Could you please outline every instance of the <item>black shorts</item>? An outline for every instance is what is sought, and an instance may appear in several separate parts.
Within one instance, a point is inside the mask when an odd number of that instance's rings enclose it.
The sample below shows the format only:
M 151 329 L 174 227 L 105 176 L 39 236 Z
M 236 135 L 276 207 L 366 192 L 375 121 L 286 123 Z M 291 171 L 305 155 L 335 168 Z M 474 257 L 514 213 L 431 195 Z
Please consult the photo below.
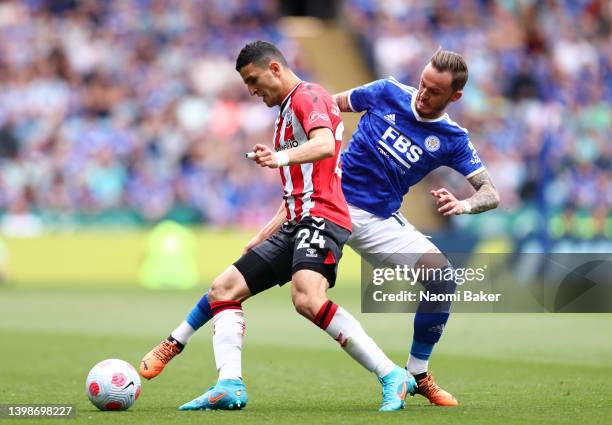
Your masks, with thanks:
M 331 289 L 335 284 L 338 263 L 342 255 L 342 249 L 350 235 L 349 231 L 326 219 L 314 217 L 307 217 L 296 224 L 290 224 L 286 223 L 272 236 L 255 247 L 235 262 L 234 265 L 243 275 L 250 290 L 253 295 L 277 285 L 282 285 L 291 280 L 293 274 L 298 271 L 304 269 L 316 271 L 326 278 Z

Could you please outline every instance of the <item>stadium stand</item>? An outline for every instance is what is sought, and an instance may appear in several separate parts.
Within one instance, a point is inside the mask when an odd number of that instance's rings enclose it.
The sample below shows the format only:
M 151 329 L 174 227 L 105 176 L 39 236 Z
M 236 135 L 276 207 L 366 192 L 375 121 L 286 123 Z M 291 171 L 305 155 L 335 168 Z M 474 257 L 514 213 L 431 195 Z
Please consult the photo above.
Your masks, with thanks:
M 230 2 L 127 1 L 89 2 L 12 1 L 0 3 L 0 210 L 5 211 L 2 227 L 15 233 L 42 226 L 53 228 L 87 224 L 148 223 L 168 216 L 184 222 L 205 222 L 215 225 L 260 223 L 273 213 L 280 191 L 274 172 L 263 173 L 241 161 L 244 152 L 255 143 L 268 142 L 274 111 L 249 96 L 234 68 L 235 54 L 246 42 L 260 37 L 279 44 L 299 70 L 298 50 L 275 26 L 279 9 L 264 1 Z
M 450 112 L 454 119 L 469 130 L 501 194 L 501 211 L 474 216 L 455 217 L 453 223 L 457 228 L 484 236 L 512 234 L 518 238 L 536 235 L 543 241 L 569 237 L 583 239 L 612 237 L 612 185 L 610 181 L 612 169 L 612 145 L 610 141 L 612 114 L 612 51 L 610 47 L 610 9 L 606 1 L 553 2 L 462 1 L 410 2 L 366 0 L 350 0 L 345 3 L 345 15 L 371 65 L 379 76 L 393 75 L 401 81 L 416 85 L 425 59 L 440 46 L 465 54 L 470 68 L 470 78 L 463 100 L 452 106 Z M 436 173 L 433 186 L 445 185 L 467 196 L 469 187 L 457 184 L 451 172 Z
M 274 111 L 249 97 L 233 67 L 234 54 L 248 39 L 263 38 L 278 43 L 304 78 L 309 78 L 309 67 L 300 49 L 277 25 L 282 10 L 277 2 L 255 1 L 174 2 L 137 0 L 97 2 L 27 0 L 0 3 L 0 157 L 0 230 L 16 233 L 88 225 L 153 223 L 167 217 L 188 223 L 259 225 L 273 212 L 280 191 L 274 172 L 263 173 L 240 162 L 241 154 L 254 143 L 267 142 Z M 501 210 L 482 215 L 454 217 L 450 223 L 451 228 L 479 238 L 511 233 L 518 239 L 536 237 L 544 243 L 565 238 L 592 239 L 612 237 L 612 146 L 610 142 L 612 86 L 610 35 L 610 10 L 605 1 L 545 2 L 486 0 L 402 1 L 346 0 L 341 14 L 343 23 L 354 34 L 376 76 L 392 76 L 416 86 L 421 65 L 438 46 L 464 53 L 470 66 L 470 80 L 463 99 L 449 110 L 454 119 L 469 130 L 502 196 Z M 470 188 L 448 170 L 434 174 L 430 185 L 444 185 L 464 196 Z

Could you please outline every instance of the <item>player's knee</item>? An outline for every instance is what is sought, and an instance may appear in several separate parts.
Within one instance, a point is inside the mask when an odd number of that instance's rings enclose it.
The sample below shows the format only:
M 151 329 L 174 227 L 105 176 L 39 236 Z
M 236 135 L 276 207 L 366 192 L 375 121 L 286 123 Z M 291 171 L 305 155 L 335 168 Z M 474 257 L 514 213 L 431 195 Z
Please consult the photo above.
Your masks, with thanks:
M 296 271 L 292 277 L 292 301 L 297 312 L 312 321 L 315 318 L 319 309 L 327 299 L 326 292 L 328 285 L 327 280 L 320 273 L 307 269 Z
M 226 271 L 216 278 L 213 282 L 209 292 L 209 302 L 228 301 L 238 301 L 242 302 L 247 297 L 239 279 L 230 271 Z
M 422 255 L 415 266 L 415 268 L 423 270 L 424 273 L 421 282 L 426 289 L 430 292 L 449 294 L 455 292 L 456 288 L 455 270 L 454 269 L 445 255 L 436 249 Z
M 309 319 L 309 320 L 313 320 L 317 313 L 317 306 L 316 300 L 304 293 L 297 293 L 292 295 L 292 299 L 294 306 L 297 312 L 301 315 Z
M 428 252 L 423 254 L 416 263 L 415 268 L 432 269 L 442 269 L 450 265 L 450 264 L 446 256 L 437 249 L 433 249 Z
M 428 279 L 423 279 L 422 283 L 424 287 L 430 294 L 449 295 L 455 293 L 457 286 L 455 274 L 455 270 L 448 262 L 444 267 L 438 268 L 432 268 L 427 270 Z M 419 306 L 419 312 L 442 313 L 449 313 L 451 308 L 452 300 L 449 298 L 439 301 L 422 301 Z
M 292 294 L 292 301 L 296 311 L 300 314 L 307 317 L 308 309 L 308 299 L 306 295 L 302 293 Z
M 219 279 L 215 279 L 209 290 L 209 302 L 226 301 L 231 300 L 228 295 L 230 291 L 228 287 L 224 281 Z

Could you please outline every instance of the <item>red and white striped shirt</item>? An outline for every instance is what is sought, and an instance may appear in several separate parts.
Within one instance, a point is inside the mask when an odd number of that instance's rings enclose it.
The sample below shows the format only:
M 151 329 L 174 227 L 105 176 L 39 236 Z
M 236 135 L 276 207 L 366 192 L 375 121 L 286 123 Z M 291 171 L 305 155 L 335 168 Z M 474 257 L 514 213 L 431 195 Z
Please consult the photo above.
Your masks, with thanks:
M 295 223 L 308 216 L 324 218 L 350 231 L 351 223 L 347 204 L 341 188 L 341 173 L 340 152 L 344 127 L 338 106 L 327 91 L 320 86 L 309 82 L 300 82 L 285 98 L 281 104 L 279 115 L 276 121 L 273 144 L 276 151 L 297 147 L 307 142 L 310 131 L 317 128 L 330 128 L 335 139 L 335 156 L 314 162 L 286 166 L 279 168 L 284 191 L 284 196 L 288 221 Z

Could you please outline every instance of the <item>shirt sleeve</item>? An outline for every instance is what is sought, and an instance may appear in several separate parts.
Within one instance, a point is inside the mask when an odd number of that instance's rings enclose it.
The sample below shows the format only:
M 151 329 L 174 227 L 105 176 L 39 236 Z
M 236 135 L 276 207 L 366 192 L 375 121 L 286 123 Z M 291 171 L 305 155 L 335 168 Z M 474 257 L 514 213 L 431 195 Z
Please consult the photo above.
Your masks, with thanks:
M 311 130 L 318 128 L 328 128 L 333 131 L 333 126 L 330 117 L 330 103 L 326 101 L 325 96 L 313 89 L 308 89 L 296 95 L 293 100 L 293 111 L 301 124 L 307 137 Z M 328 96 L 330 100 L 332 98 Z
M 472 143 L 467 135 L 458 140 L 457 147 L 450 155 L 450 160 L 448 165 L 466 177 L 469 178 L 485 169 L 485 167 Z
M 387 80 L 381 79 L 355 88 L 350 91 L 348 95 L 348 102 L 351 109 L 355 112 L 361 112 L 372 108 L 379 100 L 379 95 L 385 87 Z

